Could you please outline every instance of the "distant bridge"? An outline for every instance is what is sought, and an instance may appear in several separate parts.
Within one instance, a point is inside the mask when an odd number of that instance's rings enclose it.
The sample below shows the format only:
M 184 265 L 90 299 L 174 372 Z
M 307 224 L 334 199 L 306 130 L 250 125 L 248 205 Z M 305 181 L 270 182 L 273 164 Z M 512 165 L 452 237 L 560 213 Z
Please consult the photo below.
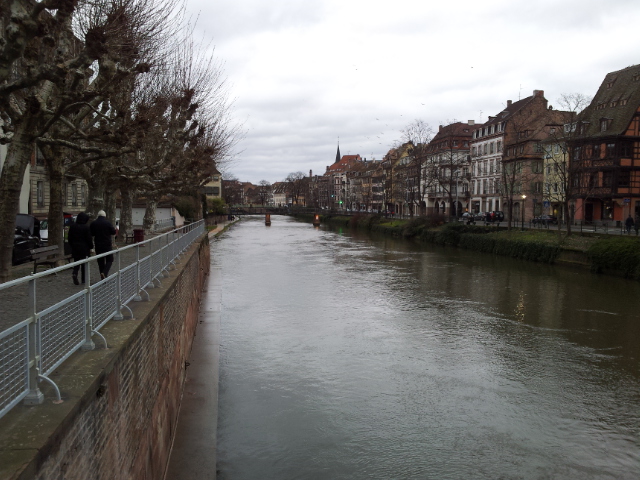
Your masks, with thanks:
M 229 214 L 238 216 L 243 215 L 263 215 L 267 214 L 276 215 L 289 215 L 303 213 L 313 214 L 317 211 L 312 207 L 284 207 L 262 206 L 243 206 L 239 207 L 231 207 L 229 213 Z

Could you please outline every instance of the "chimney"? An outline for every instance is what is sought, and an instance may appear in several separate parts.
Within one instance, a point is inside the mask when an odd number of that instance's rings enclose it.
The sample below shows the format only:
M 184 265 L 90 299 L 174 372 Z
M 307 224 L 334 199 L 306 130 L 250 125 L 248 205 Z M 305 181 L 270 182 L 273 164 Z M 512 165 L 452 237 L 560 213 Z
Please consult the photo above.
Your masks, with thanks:
M 309 177 L 312 178 L 313 177 L 311 168 L 309 172 Z
M 475 121 L 473 120 L 468 120 L 468 124 L 469 126 L 473 126 L 475 125 Z
M 442 131 L 443 126 L 441 125 L 439 125 L 439 132 Z
M 510 107 L 512 104 L 512 100 L 507 100 L 507 107 Z
M 326 166 L 326 172 L 330 171 L 329 170 L 329 166 Z
M 544 91 L 542 90 L 534 90 L 533 93 L 534 96 L 537 97 L 543 97 L 544 95 Z

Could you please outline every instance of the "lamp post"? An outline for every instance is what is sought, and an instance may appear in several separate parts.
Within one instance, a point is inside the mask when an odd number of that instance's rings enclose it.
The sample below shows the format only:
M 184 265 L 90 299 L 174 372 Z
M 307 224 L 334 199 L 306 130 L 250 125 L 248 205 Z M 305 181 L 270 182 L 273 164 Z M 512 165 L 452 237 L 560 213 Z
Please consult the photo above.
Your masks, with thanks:
M 524 214 L 524 210 L 526 195 L 524 194 L 522 194 L 522 207 L 521 205 L 522 216 L 521 231 L 525 230 L 524 229 L 524 219 L 525 215 Z

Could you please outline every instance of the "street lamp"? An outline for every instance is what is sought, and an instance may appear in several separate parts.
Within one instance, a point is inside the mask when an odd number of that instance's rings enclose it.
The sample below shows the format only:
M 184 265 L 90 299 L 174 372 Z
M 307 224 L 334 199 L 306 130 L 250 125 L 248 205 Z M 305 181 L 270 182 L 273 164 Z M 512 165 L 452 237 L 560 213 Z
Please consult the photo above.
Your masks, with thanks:
M 522 203 L 521 207 L 522 213 L 522 220 L 521 229 L 523 232 L 524 228 L 524 207 L 526 196 L 525 194 L 522 194 Z

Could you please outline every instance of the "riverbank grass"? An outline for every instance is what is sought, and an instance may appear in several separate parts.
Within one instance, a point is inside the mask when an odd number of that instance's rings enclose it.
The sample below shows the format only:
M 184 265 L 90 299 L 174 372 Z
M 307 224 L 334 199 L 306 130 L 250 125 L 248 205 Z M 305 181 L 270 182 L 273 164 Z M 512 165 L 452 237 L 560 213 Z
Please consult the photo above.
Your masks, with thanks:
M 448 246 L 454 246 L 485 253 L 489 253 L 532 261 L 548 263 L 568 263 L 588 266 L 593 272 L 613 274 L 640 280 L 640 238 L 635 237 L 574 233 L 570 236 L 556 229 L 507 229 L 506 224 L 486 226 L 482 225 L 467 225 L 463 223 L 445 223 L 445 218 L 441 216 L 419 217 L 408 220 L 389 218 L 379 215 L 328 216 L 320 216 L 323 223 L 347 226 L 414 240 Z

